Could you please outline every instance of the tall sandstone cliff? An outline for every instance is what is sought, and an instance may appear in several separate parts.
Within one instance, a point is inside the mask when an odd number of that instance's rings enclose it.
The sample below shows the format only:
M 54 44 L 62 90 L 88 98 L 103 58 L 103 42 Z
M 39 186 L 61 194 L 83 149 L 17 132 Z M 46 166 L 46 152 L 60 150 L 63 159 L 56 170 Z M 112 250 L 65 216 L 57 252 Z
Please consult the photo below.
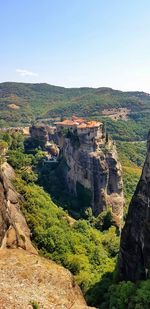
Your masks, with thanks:
M 94 122 L 87 122 L 80 125 L 71 125 L 71 121 L 67 127 L 67 122 L 62 122 L 57 124 L 57 129 L 58 141 L 60 149 L 60 160 L 65 160 L 66 167 L 63 171 L 65 181 L 69 191 L 80 199 L 85 196 L 87 197 L 86 202 L 92 207 L 93 213 L 96 216 L 110 206 L 117 219 L 116 220 L 119 225 L 123 214 L 124 197 L 123 192 L 122 171 L 120 163 L 118 159 L 115 143 L 106 136 L 103 125 L 102 123 Z
M 120 280 L 127 280 L 136 281 L 141 279 L 145 279 L 149 276 L 150 266 L 150 132 L 149 132 L 147 144 L 147 154 L 143 169 L 142 174 L 133 197 L 129 206 L 128 214 L 126 220 L 125 225 L 122 232 L 121 239 L 120 251 L 119 262 L 119 276 Z

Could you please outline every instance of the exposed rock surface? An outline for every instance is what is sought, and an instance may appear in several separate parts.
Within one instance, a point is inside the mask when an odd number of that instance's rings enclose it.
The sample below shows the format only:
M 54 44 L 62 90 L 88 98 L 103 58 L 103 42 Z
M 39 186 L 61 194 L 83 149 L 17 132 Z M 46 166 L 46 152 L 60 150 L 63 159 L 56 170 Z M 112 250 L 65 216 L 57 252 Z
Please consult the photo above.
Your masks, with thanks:
M 63 171 L 66 184 L 70 192 L 81 199 L 81 195 L 87 196 L 88 201 L 92 207 L 94 215 L 97 215 L 111 205 L 113 213 L 117 216 L 117 223 L 119 226 L 123 213 L 124 198 L 123 193 L 122 170 L 118 158 L 115 144 L 104 134 L 103 124 L 99 123 L 93 122 L 86 127 L 82 125 L 74 127 L 69 127 L 70 121 L 66 122 L 64 128 L 62 123 L 58 123 L 57 127 L 58 141 L 60 149 L 60 159 L 65 161 L 66 167 Z
M 53 262 L 37 255 L 37 253 L 30 240 L 30 231 L 22 214 L 19 207 L 19 203 L 21 198 L 17 193 L 12 184 L 12 180 L 16 177 L 14 171 L 9 164 L 5 163 L 1 166 L 0 177 L 0 279 L 0 308 L 3 309 L 9 308 L 10 309 L 22 309 L 33 308 L 31 303 L 39 305 L 38 309 L 91 309 L 86 304 L 80 289 L 75 282 L 73 277 L 69 271 Z
M 0 308 L 3 309 L 9 308 L 10 309 L 22 309 L 33 308 L 30 302 L 35 302 L 39 305 L 39 309 L 90 309 L 86 304 L 81 292 L 79 288 L 75 282 L 73 277 L 69 271 L 53 262 L 33 254 L 21 249 L 0 249 L 0 292 Z
M 30 231 L 25 220 L 25 219 L 20 210 L 19 201 L 20 203 L 20 198 L 13 186 L 12 181 L 15 177 L 14 171 L 10 165 L 5 162 L 2 166 L 0 170 L 0 247 L 3 248 L 7 247 L 12 248 L 20 247 L 29 251 L 36 254 L 36 251 L 32 244 L 30 240 Z
M 105 210 L 110 206 L 113 212 L 116 225 L 119 226 L 123 215 L 124 198 L 123 193 L 122 170 L 118 157 L 115 144 L 108 138 L 104 132 L 103 124 L 95 121 L 88 122 L 83 119 L 72 116 L 72 120 L 65 120 L 62 122 L 57 122 L 56 127 L 52 127 L 42 124 L 30 126 L 31 142 L 36 142 L 43 147 L 48 150 L 49 153 L 57 157 L 59 154 L 59 162 L 65 161 L 65 165 L 62 173 L 67 187 L 71 194 L 75 195 L 81 200 L 83 196 L 87 196 L 88 204 L 87 206 L 92 206 L 93 214 L 97 216 L 101 212 Z M 53 144 L 48 143 L 52 140 Z
M 45 148 L 47 143 L 50 141 L 54 141 L 56 144 L 57 142 L 56 128 L 54 127 L 42 124 L 38 124 L 36 125 L 32 125 L 29 129 L 30 134 L 31 138 L 31 142 L 34 143 L 35 143 L 43 148 Z
M 119 266 L 119 274 L 120 280 L 127 280 L 136 281 L 140 279 L 145 279 L 149 276 L 150 266 L 150 131 L 149 133 L 147 145 L 147 154 L 143 169 L 142 174 L 133 197 L 129 206 L 129 209 L 125 225 L 122 232 L 120 249 Z

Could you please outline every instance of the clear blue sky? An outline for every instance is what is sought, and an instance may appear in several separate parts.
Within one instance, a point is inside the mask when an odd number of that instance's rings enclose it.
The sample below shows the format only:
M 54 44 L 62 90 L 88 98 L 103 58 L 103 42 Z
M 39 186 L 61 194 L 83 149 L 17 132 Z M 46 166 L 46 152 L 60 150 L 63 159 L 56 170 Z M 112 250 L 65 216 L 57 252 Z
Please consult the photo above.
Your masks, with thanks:
M 123 90 L 142 90 L 150 93 L 150 0 L 0 0 L 0 81 L 42 82 L 69 87 L 88 86 L 97 87 L 106 86 Z

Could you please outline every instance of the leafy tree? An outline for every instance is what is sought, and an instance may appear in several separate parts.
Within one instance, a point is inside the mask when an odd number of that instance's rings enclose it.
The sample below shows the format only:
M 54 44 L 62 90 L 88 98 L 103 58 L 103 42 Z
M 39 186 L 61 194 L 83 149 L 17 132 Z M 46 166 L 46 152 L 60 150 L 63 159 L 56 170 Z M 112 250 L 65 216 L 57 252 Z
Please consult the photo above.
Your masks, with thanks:
M 9 163 L 16 169 L 20 169 L 27 166 L 30 166 L 32 162 L 32 156 L 30 156 L 18 150 L 10 150 L 8 154 L 9 155 L 8 159 L 8 163 Z
M 3 132 L 1 136 L 2 140 L 6 142 L 10 148 L 12 142 L 12 138 L 10 134 L 7 132 Z
M 129 305 L 132 298 L 135 292 L 135 284 L 131 282 L 122 282 L 117 285 L 112 285 L 109 289 L 108 293 L 110 294 L 110 299 L 109 308 L 120 309 L 125 309 L 130 308 Z M 131 307 L 132 309 L 134 308 L 132 307 Z
M 23 151 L 24 149 L 24 138 L 23 134 L 17 132 L 13 132 L 15 133 L 12 133 L 11 138 L 12 139 L 10 147 L 11 150 L 16 150 Z
M 33 171 L 31 168 L 26 168 L 21 170 L 21 175 L 22 179 L 26 181 L 28 183 L 33 183 L 37 182 L 38 178 L 38 175 L 34 172 Z
M 107 230 L 111 227 L 113 223 L 113 219 L 112 212 L 111 210 L 106 210 L 108 211 L 104 211 L 101 213 L 99 215 L 96 219 L 95 222 L 95 227 L 100 230 L 102 231 Z
M 138 288 L 137 288 L 135 297 L 133 297 L 133 302 L 135 307 L 133 308 L 138 309 L 149 309 L 150 307 L 150 280 L 146 280 L 148 281 L 144 281 L 140 283 Z

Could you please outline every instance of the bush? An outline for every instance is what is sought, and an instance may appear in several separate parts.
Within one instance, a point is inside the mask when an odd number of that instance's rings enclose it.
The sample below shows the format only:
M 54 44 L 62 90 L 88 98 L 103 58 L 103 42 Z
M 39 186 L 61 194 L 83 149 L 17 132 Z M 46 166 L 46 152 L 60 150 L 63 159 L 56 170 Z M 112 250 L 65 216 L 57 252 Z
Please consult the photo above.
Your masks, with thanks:
M 109 307 L 111 309 L 111 308 L 118 309 L 125 309 L 129 308 L 129 305 L 132 298 L 135 292 L 135 284 L 129 281 L 130 282 L 122 282 L 117 285 L 113 285 L 110 287 L 108 292 L 110 296 L 110 300 Z
M 10 150 L 8 154 L 8 163 L 10 163 L 15 169 L 19 169 L 23 168 L 27 166 L 31 166 L 32 162 L 32 155 L 29 155 L 25 154 L 22 152 L 18 150 Z
M 95 222 L 95 226 L 97 229 L 102 231 L 107 230 L 112 226 L 113 222 L 113 218 L 111 210 L 107 210 L 109 211 L 104 211 L 101 213 L 99 215 L 96 219 Z

